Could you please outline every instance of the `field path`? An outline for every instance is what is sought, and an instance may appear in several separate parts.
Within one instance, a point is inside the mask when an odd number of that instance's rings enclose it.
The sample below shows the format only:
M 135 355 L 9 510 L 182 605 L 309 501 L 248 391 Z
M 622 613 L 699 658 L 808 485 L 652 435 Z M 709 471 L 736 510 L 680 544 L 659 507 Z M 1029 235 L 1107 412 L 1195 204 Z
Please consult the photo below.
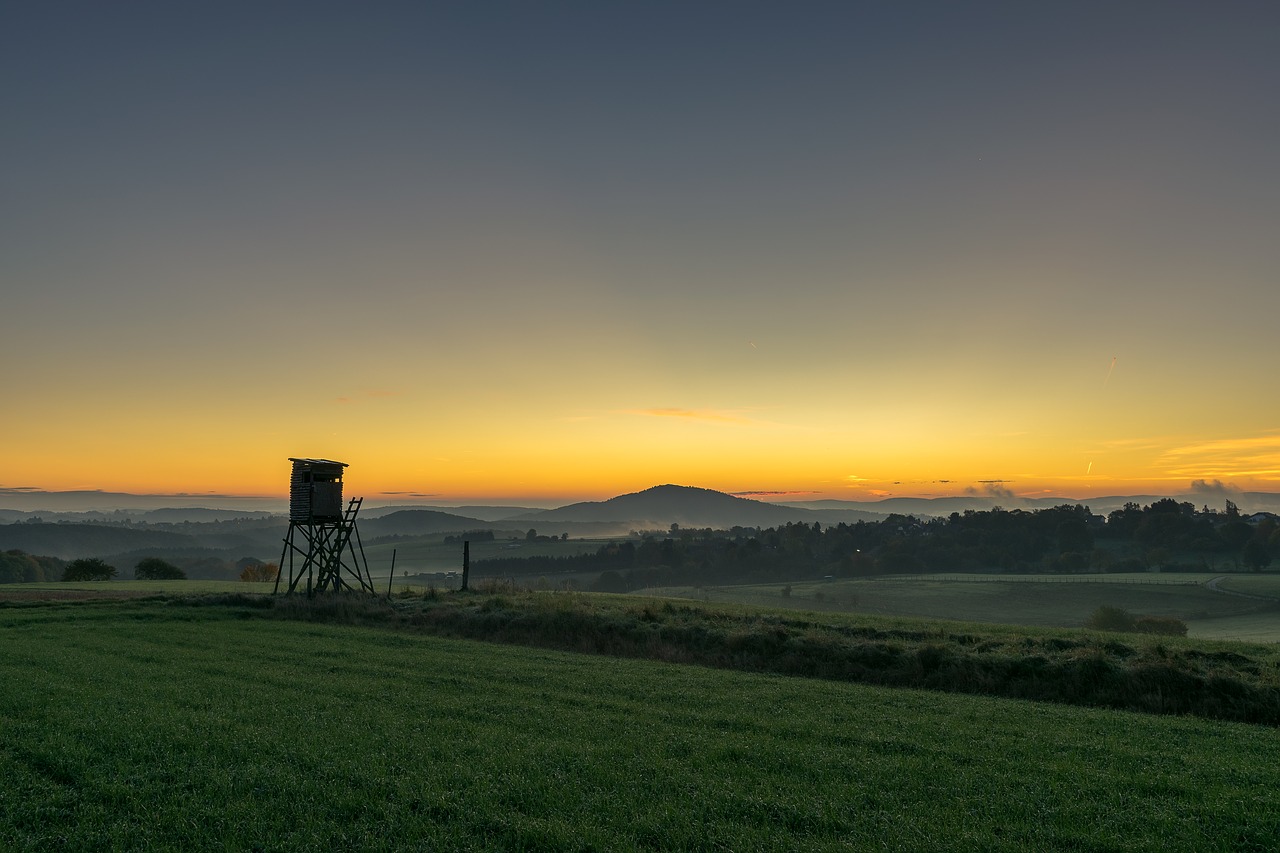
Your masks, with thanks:
M 1219 582 L 1227 579 L 1227 576 L 1218 576 L 1208 581 L 1206 585 L 1209 589 L 1215 592 L 1227 595 L 1260 601 L 1273 602 L 1280 600 L 1274 597 L 1246 593 L 1225 589 L 1219 588 Z

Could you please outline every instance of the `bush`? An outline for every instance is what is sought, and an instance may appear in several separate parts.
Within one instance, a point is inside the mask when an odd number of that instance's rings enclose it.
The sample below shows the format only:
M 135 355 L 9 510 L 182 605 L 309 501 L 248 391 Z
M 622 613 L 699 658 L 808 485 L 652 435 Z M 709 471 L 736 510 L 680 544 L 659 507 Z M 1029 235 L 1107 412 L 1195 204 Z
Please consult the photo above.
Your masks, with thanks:
M 81 558 L 68 563 L 63 572 L 62 581 L 104 581 L 112 579 L 117 573 L 117 569 L 98 558 Z
M 1086 624 L 1090 628 L 1098 630 L 1117 632 L 1126 632 L 1134 630 L 1135 620 L 1133 616 L 1125 610 L 1121 608 L 1106 606 L 1100 606 L 1092 614 Z
M 1145 633 L 1172 636 L 1186 636 L 1189 627 L 1183 621 L 1172 617 L 1150 616 L 1141 616 L 1134 621 L 1133 630 L 1140 633 Z
M 270 582 L 275 581 L 279 573 L 279 567 L 273 563 L 255 563 L 244 566 L 239 576 L 241 581 L 250 582 Z
M 1132 632 L 1171 636 L 1186 636 L 1189 628 L 1183 621 L 1173 617 L 1155 616 L 1136 616 L 1120 608 L 1106 606 L 1102 606 L 1093 612 L 1086 626 L 1094 629 L 1116 632 Z

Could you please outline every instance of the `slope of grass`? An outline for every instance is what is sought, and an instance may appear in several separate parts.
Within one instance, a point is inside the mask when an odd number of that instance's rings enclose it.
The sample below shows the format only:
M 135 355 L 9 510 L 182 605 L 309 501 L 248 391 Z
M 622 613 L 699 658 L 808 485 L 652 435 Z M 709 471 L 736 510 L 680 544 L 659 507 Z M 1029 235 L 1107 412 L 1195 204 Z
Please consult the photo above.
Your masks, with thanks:
M 572 654 L 326 624 L 254 618 L 268 611 L 247 599 L 202 608 L 151 600 L 0 607 L 0 848 L 8 850 L 87 849 L 237 849 L 846 850 L 1063 849 L 1191 851 L 1274 849 L 1280 834 L 1280 771 L 1276 767 L 1277 732 L 1269 728 L 912 691 Z
M 739 602 L 775 608 L 906 616 L 1036 626 L 1078 627 L 1086 624 L 1093 611 L 1105 604 L 1140 614 L 1176 617 L 1185 621 L 1250 616 L 1268 608 L 1268 603 L 1214 591 L 1205 585 L 1214 576 L 1148 575 L 1067 577 L 1047 575 L 1013 576 L 912 576 L 774 584 L 649 589 L 637 594 L 688 598 L 713 604 Z M 1250 585 L 1250 576 L 1232 576 L 1221 582 L 1222 589 L 1244 591 L 1269 589 L 1262 584 Z M 1268 639 L 1280 640 L 1280 614 L 1276 617 L 1276 634 Z
M 744 606 L 691 606 L 624 596 L 506 591 L 499 594 L 481 592 L 401 597 L 393 607 L 382 601 L 343 596 L 308 599 L 298 596 L 275 600 L 267 616 L 390 627 L 413 631 L 618 656 L 648 658 L 735 669 L 1173 714 L 1191 714 L 1220 719 L 1280 725 L 1280 648 L 1271 645 L 1219 644 L 1173 638 L 906 619 L 774 611 Z
M 1280 600 L 1280 574 L 1252 574 L 1241 574 L 1218 575 L 1221 579 L 1218 584 L 1219 588 L 1231 592 L 1237 592 Z

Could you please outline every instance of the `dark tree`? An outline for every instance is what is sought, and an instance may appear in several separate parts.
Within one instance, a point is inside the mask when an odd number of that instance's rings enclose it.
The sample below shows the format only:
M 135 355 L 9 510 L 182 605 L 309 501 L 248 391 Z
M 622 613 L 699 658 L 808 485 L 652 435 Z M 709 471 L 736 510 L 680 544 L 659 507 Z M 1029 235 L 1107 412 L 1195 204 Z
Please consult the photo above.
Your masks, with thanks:
M 1243 548 L 1245 544 L 1254 538 L 1254 528 L 1244 521 L 1236 520 L 1220 526 L 1217 530 L 1218 537 L 1232 550 Z
M 135 567 L 134 575 L 137 580 L 169 580 L 186 579 L 186 574 L 178 567 L 162 559 L 154 557 L 149 557 L 141 560 Z
M 82 558 L 69 562 L 63 571 L 62 581 L 104 581 L 112 579 L 117 573 L 117 569 L 98 558 Z
M 1261 571 L 1270 565 L 1272 558 L 1265 540 L 1255 536 L 1244 545 L 1241 556 L 1245 565 L 1254 571 Z

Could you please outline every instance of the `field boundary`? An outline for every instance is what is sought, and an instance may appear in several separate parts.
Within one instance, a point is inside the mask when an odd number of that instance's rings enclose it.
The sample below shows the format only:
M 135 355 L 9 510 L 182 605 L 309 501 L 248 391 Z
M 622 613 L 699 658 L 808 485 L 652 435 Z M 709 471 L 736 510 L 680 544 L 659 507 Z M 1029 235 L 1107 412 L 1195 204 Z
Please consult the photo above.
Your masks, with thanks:
M 867 580 L 910 583 L 924 580 L 969 583 L 1091 584 L 1153 586 L 1206 586 L 1206 581 L 1194 579 L 1154 579 L 1150 580 L 1124 577 L 1110 578 L 1097 576 L 1017 575 L 968 575 L 960 572 L 959 574 L 930 574 L 911 576 L 898 575 L 867 578 Z

